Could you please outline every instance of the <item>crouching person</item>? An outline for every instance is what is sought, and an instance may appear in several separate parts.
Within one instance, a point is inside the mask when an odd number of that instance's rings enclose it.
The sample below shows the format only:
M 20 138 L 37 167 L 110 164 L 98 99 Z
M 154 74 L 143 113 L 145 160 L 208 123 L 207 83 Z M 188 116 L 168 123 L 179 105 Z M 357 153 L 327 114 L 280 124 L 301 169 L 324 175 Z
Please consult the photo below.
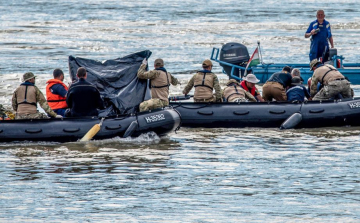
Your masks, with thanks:
M 290 87 L 287 91 L 287 100 L 290 102 L 304 102 L 305 97 L 309 100 L 311 100 L 310 94 L 304 86 L 302 86 L 301 79 L 299 76 L 296 76 L 292 78 L 292 81 Z
M 140 79 L 149 79 L 151 88 L 151 99 L 143 102 L 139 106 L 140 112 L 145 111 L 152 110 L 157 108 L 161 108 L 169 105 L 169 100 L 168 98 L 169 94 L 169 90 L 170 84 L 175 85 L 179 84 L 179 81 L 164 68 L 164 63 L 162 59 L 156 59 L 154 63 L 154 68 L 156 69 L 146 72 L 147 62 L 145 58 L 138 71 L 137 76 Z
M 46 113 L 51 117 L 63 117 L 57 115 L 50 107 L 41 91 L 35 86 L 35 77 L 32 72 L 28 72 L 23 75 L 23 83 L 17 88 L 13 94 L 12 101 L 12 106 L 16 114 L 16 119 L 39 119 L 50 118 L 46 114 L 40 113 L 37 109 L 37 103 L 39 103 Z
M 310 93 L 314 100 L 328 100 L 335 97 L 339 94 L 341 94 L 343 98 L 352 98 L 352 92 L 350 86 L 350 82 L 334 67 L 328 64 L 325 65 L 315 59 L 310 62 L 310 70 L 314 70 L 313 75 L 311 80 Z M 317 86 L 319 82 L 324 87 L 317 93 Z
M 222 93 L 223 101 L 226 102 L 245 102 L 250 101 L 255 102 L 257 101 L 253 95 L 247 91 L 244 90 L 238 82 L 234 79 L 230 79 L 227 83 Z

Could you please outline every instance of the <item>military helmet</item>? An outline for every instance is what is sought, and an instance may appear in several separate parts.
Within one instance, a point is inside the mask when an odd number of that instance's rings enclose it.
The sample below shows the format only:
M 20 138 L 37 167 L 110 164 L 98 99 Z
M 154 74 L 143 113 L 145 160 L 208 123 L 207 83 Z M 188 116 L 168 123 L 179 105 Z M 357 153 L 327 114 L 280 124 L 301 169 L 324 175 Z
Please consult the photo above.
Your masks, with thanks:
M 227 85 L 231 85 L 229 84 L 236 83 L 234 84 L 239 83 L 234 79 L 229 79 L 227 83 L 225 84 Z
M 36 77 L 32 72 L 28 72 L 24 74 L 23 77 L 23 81 L 26 81 Z
M 319 59 L 313 59 L 310 63 L 310 72 L 313 68 L 313 67 L 319 63 L 321 63 L 317 60 Z

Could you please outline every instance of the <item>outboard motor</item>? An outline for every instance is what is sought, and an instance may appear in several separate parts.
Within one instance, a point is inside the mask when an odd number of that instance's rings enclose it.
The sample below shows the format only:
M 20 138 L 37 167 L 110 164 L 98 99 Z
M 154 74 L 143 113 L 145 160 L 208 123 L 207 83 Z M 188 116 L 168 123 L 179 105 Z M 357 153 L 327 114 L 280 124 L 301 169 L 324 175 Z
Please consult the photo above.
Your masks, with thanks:
M 220 61 L 226 62 L 232 64 L 241 66 L 245 68 L 246 66 L 246 62 L 248 62 L 250 58 L 247 48 L 245 45 L 238 43 L 230 42 L 222 46 L 220 53 Z M 231 66 L 220 64 L 223 68 L 224 70 L 229 76 L 230 78 L 232 68 Z M 241 76 L 243 76 L 245 71 L 243 70 L 242 69 L 239 73 L 239 69 L 235 69 L 233 74 L 236 76 L 240 77 L 240 73 L 241 71 Z

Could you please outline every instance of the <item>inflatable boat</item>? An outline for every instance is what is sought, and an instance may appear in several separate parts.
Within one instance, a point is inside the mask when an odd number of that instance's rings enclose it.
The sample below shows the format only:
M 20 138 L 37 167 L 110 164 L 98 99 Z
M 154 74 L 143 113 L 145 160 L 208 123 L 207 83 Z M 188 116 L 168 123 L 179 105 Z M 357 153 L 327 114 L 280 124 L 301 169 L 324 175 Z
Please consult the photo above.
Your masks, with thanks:
M 8 120 L 0 121 L 0 142 L 21 141 L 46 141 L 63 142 L 76 141 L 80 139 L 95 125 L 100 123 L 100 118 L 96 117 L 91 117 L 87 118 L 74 118 L 52 119 L 13 120 Z M 138 113 L 135 115 L 130 115 L 106 118 L 104 119 L 99 132 L 94 137 L 94 139 L 101 139 L 112 138 L 117 136 L 122 137 L 134 136 L 139 136 L 140 134 L 152 131 L 156 133 L 157 135 L 162 136 L 179 128 L 181 120 L 178 112 L 170 108 L 164 108 L 151 111 Z
M 204 103 L 182 102 L 171 102 L 170 105 L 180 113 L 183 127 L 198 127 L 213 128 L 220 127 L 224 128 L 229 127 L 233 128 L 256 127 L 272 128 L 279 127 L 282 129 L 299 128 L 311 128 L 341 126 L 360 126 L 360 98 L 354 99 L 323 101 L 310 101 L 302 103 L 278 102 L 259 102 L 225 103 Z

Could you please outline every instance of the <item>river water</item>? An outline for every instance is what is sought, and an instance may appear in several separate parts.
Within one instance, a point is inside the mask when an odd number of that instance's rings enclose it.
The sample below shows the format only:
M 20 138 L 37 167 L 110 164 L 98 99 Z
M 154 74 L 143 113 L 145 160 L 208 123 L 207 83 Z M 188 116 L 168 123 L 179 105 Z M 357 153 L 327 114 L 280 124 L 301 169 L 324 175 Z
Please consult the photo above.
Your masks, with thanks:
M 0 222 L 217 222 L 360 222 L 360 127 L 331 128 L 288 130 L 247 128 L 243 129 L 190 129 L 184 128 L 163 138 L 150 133 L 134 138 L 117 138 L 86 143 L 0 143 Z M 150 49 L 153 53 L 149 61 L 150 65 L 158 56 L 164 58 L 168 70 L 185 83 L 205 58 L 209 58 L 213 47 L 221 47 L 223 43 L 238 42 L 246 45 L 251 54 L 259 40 L 261 44 L 264 62 L 285 62 L 308 63 L 309 40 L 303 37 L 308 25 L 314 19 L 317 8 L 323 8 L 332 28 L 335 46 L 347 62 L 359 62 L 360 12 L 357 1 L 347 0 L 330 0 L 325 3 L 306 0 L 270 1 L 251 0 L 238 1 L 230 0 L 183 1 L 73 0 L 0 0 L 0 103 L 10 107 L 12 93 L 19 84 L 23 73 L 30 71 L 37 75 L 37 84 L 44 92 L 46 80 L 50 78 L 53 69 L 60 68 L 68 74 L 67 60 L 69 55 L 101 60 L 118 58 L 140 50 Z M 215 64 L 214 70 L 224 84 L 226 78 L 221 72 L 221 67 Z M 173 95 L 182 91 L 182 86 L 171 88 Z M 360 86 L 354 86 L 356 95 L 360 95 Z

